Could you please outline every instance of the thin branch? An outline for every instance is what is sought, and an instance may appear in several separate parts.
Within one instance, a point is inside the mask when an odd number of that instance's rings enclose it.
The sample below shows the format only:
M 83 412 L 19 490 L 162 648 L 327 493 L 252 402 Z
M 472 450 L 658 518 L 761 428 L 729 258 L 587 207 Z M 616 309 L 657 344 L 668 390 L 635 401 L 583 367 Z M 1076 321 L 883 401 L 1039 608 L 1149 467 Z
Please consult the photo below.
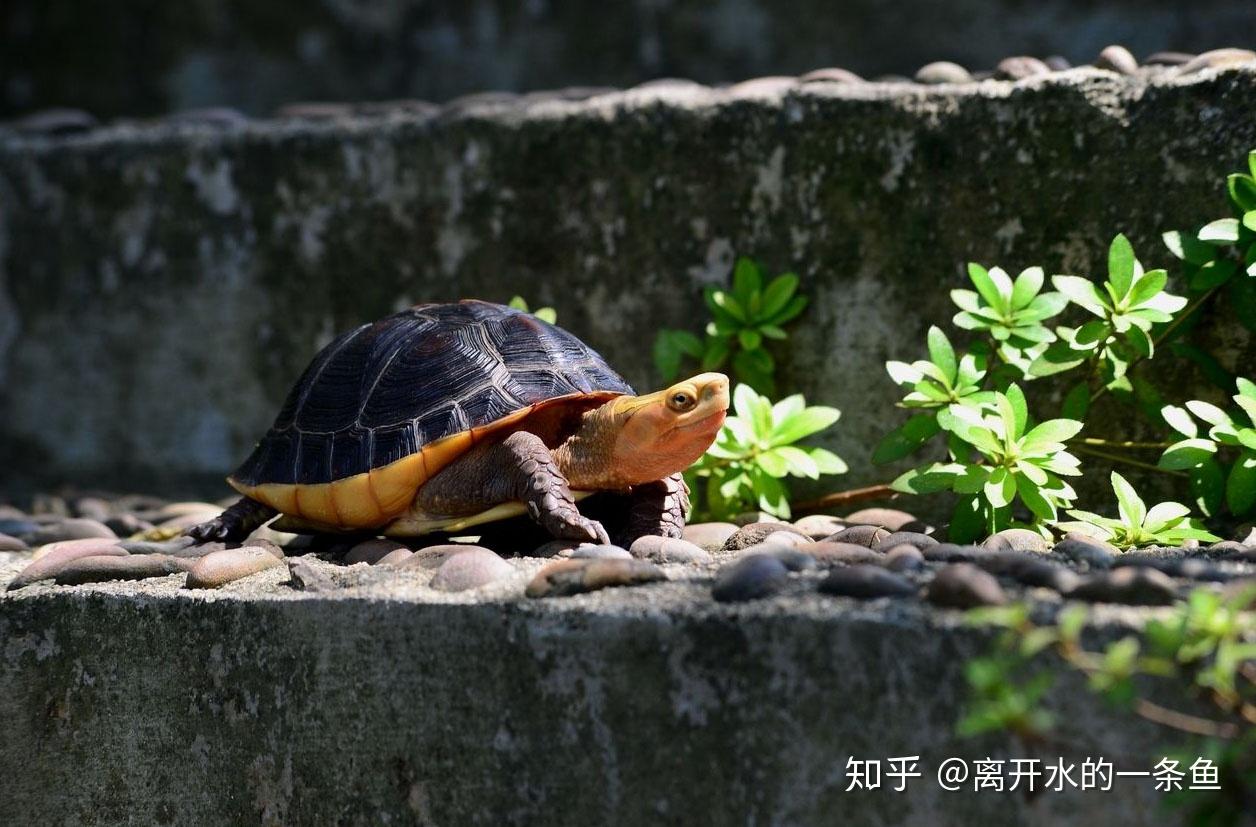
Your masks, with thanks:
M 1083 444 L 1071 446 L 1079 453 L 1107 459 L 1111 461 L 1165 474 L 1183 477 L 1188 476 L 1180 471 L 1168 470 L 1152 464 L 1095 449 Z
M 1135 705 L 1135 713 L 1150 721 L 1182 731 L 1209 737 L 1233 740 L 1239 733 L 1238 725 L 1232 722 L 1223 722 L 1192 715 L 1161 706 L 1145 699 L 1138 699 Z
M 796 513 L 812 513 L 836 507 L 843 506 L 874 499 L 896 499 L 900 493 L 891 488 L 888 484 L 881 484 L 827 494 L 820 497 L 793 505 L 792 510 Z
M 1085 445 L 1104 447 L 1138 449 L 1154 449 L 1161 450 L 1171 447 L 1175 442 L 1151 442 L 1129 441 L 1110 440 L 1092 437 L 1078 437 L 1067 441 L 1068 446 Z

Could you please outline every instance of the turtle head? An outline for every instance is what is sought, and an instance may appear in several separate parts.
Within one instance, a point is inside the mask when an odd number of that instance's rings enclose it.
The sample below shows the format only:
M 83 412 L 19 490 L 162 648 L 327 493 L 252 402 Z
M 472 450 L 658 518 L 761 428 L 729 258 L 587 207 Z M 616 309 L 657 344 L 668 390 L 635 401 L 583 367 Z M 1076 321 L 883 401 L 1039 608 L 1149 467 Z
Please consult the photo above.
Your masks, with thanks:
M 593 490 L 624 487 L 662 479 L 685 469 L 702 456 L 714 441 L 724 422 L 729 402 L 729 380 L 724 374 L 703 373 L 648 395 L 615 397 L 587 414 L 581 430 L 569 445 L 571 467 L 565 470 L 573 487 Z

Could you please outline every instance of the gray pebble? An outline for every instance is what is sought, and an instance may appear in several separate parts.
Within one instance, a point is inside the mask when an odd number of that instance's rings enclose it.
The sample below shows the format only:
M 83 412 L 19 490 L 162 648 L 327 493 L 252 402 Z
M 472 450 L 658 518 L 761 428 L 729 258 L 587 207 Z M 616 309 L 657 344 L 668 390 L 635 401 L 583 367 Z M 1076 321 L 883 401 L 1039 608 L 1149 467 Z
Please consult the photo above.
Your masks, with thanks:
M 805 535 L 791 524 L 779 522 L 760 522 L 748 524 L 742 527 L 729 537 L 724 544 L 723 549 L 727 551 L 738 551 L 764 542 L 769 535 L 778 533 L 791 534 L 805 542 L 811 539 Z M 785 543 L 796 542 L 785 537 L 772 539 Z
M 1093 569 L 1106 569 L 1111 567 L 1118 551 L 1113 546 L 1101 540 L 1076 532 L 1071 532 L 1053 546 L 1053 553 L 1075 562 L 1084 564 Z
M 915 80 L 919 83 L 932 85 L 954 83 L 966 83 L 972 81 L 972 77 L 968 70 L 958 64 L 947 61 L 936 61 L 921 67 L 915 74 Z
M 1102 50 L 1094 62 L 1096 68 L 1104 69 L 1128 76 L 1136 74 L 1138 69 L 1137 61 L 1129 50 L 1119 45 L 1109 45 Z
M 374 565 L 387 555 L 397 550 L 407 548 L 404 544 L 391 539 L 377 538 L 373 538 L 354 544 L 341 561 L 346 565 L 352 565 L 358 563 L 365 563 Z
M 482 546 L 457 543 L 445 543 L 425 547 L 418 550 L 411 556 L 398 565 L 403 568 L 437 569 L 453 556 L 471 550 L 486 551 L 495 554 L 492 550 Z
M 414 556 L 414 552 L 408 548 L 400 548 L 392 551 L 377 560 L 374 565 L 379 566 L 400 566 Z
M 646 555 L 633 555 L 630 551 L 614 545 L 597 545 L 587 543 L 579 545 L 569 555 L 570 559 L 631 559 L 635 556 L 648 556 Z
M 956 563 L 945 567 L 935 576 L 926 589 L 926 597 L 930 602 L 943 606 L 965 609 L 988 605 L 1001 605 L 1007 602 L 1007 598 L 996 578 L 974 565 L 967 563 Z
M 996 65 L 995 77 L 1002 80 L 1016 81 L 1039 75 L 1049 74 L 1051 70 L 1047 64 L 1038 58 L 1027 56 L 1015 56 L 1003 59 Z
M 103 523 L 119 537 L 129 537 L 146 531 L 154 527 L 152 523 L 141 519 L 131 513 L 122 513 L 110 517 Z
M 811 557 L 821 565 L 826 566 L 868 563 L 880 563 L 884 558 L 884 554 L 862 545 L 848 542 L 838 542 L 825 540 L 798 546 L 797 549 Z
M 1045 58 L 1043 62 L 1053 71 L 1064 71 L 1073 68 L 1069 60 L 1060 55 L 1052 55 Z
M 0 532 L 0 551 L 23 551 L 29 549 L 29 545 L 22 540 Z
M 786 569 L 792 572 L 814 569 L 818 566 L 816 558 L 804 552 L 798 547 L 764 544 L 746 549 L 740 553 L 739 558 L 748 557 L 754 555 L 764 555 L 773 557 L 782 562 Z
M 248 123 L 248 118 L 237 110 L 227 107 L 202 107 L 178 111 L 165 116 L 166 121 L 175 124 L 205 126 L 221 128 L 244 126 Z
M 918 570 L 924 568 L 925 559 L 922 553 L 917 547 L 910 545 L 900 545 L 889 549 L 886 553 L 882 563 L 887 569 L 898 572 Z
M 1194 74 L 1207 69 L 1219 69 L 1248 63 L 1256 59 L 1256 52 L 1245 49 L 1231 48 L 1223 48 L 1208 51 L 1200 54 L 1180 67 L 1180 73 L 1184 75 Z
M 708 523 L 698 523 L 685 526 L 681 538 L 709 551 L 720 550 L 731 536 L 737 532 L 739 527 L 733 523 L 723 522 L 710 522 Z
M 1146 57 L 1144 63 L 1148 65 L 1169 66 L 1179 66 L 1188 63 L 1196 57 L 1196 55 L 1189 53 L 1173 51 L 1158 51 Z
M 575 540 L 554 539 L 549 541 L 534 549 L 530 556 L 546 558 L 557 556 L 567 556 L 567 554 L 585 543 L 581 541 Z
M 971 562 L 992 554 L 990 550 L 980 546 L 966 545 L 960 545 L 949 543 L 941 543 L 921 549 L 924 560 L 932 562 Z
M 473 548 L 451 556 L 438 568 L 430 584 L 432 588 L 442 591 L 455 592 L 478 588 L 511 575 L 515 570 L 511 565 L 494 552 L 483 548 Z
M 111 556 L 129 556 L 125 550 L 103 538 L 67 541 L 41 547 L 35 551 L 37 556 L 7 586 L 7 590 L 15 590 L 39 581 L 53 578 L 65 567 L 76 560 L 88 557 Z
M 44 526 L 25 539 L 32 545 L 40 545 L 62 541 L 93 538 L 109 538 L 116 539 L 117 535 L 106 526 L 98 521 L 82 518 L 71 518 Z
M 739 559 L 721 568 L 712 587 L 712 594 L 715 600 L 721 602 L 739 602 L 763 598 L 779 592 L 788 581 L 788 570 L 782 561 L 772 556 L 761 554 L 753 554 Z
M 1009 528 L 990 536 L 982 543 L 983 547 L 996 551 L 1021 551 L 1046 553 L 1050 548 L 1048 543 L 1039 533 L 1027 529 Z
M 58 585 L 72 585 L 119 580 L 137 580 L 163 576 L 188 571 L 196 561 L 186 558 L 155 555 L 95 556 L 77 558 L 59 569 L 53 579 Z
M 131 554 L 164 554 L 183 557 L 200 557 L 220 548 L 220 544 L 198 544 L 192 537 L 179 537 L 166 541 L 119 540 L 116 545 Z
M 743 512 L 736 515 L 732 518 L 732 522 L 738 526 L 742 527 L 758 523 L 764 523 L 781 524 L 789 522 L 766 512 L 758 511 L 752 512 Z
M 90 519 L 104 524 L 113 514 L 108 503 L 97 497 L 81 497 L 73 502 L 73 512 L 76 517 Z
M 1249 550 L 1249 547 L 1239 542 L 1227 540 L 1223 540 L 1209 545 L 1206 549 L 1207 552 L 1215 556 L 1222 556 L 1245 552 Z
M 917 588 L 912 582 L 902 576 L 873 565 L 855 565 L 833 569 L 819 585 L 819 591 L 827 594 L 865 599 L 884 597 L 912 596 L 916 594 Z
M 35 521 L 23 518 L 2 518 L 0 522 L 0 532 L 23 540 L 29 543 L 29 538 L 36 532 L 40 530 L 41 525 Z
M 322 592 L 336 590 L 337 586 L 327 573 L 320 568 L 316 558 L 302 556 L 286 559 L 290 575 L 289 586 L 297 590 L 313 592 Z
M 712 557 L 705 549 L 683 539 L 654 536 L 643 536 L 634 541 L 629 549 L 632 557 L 646 559 L 662 563 L 680 563 L 703 564 L 711 561 Z
M 928 535 L 916 532 L 902 531 L 897 531 L 879 541 L 873 548 L 879 551 L 888 551 L 893 548 L 904 545 L 909 545 L 921 549 L 939 544 L 936 539 Z
M 90 130 L 98 125 L 97 119 L 86 111 L 69 108 L 49 108 L 26 115 L 13 121 L 11 126 L 17 131 L 30 134 L 51 135 L 60 135 L 77 133 Z
M 871 549 L 875 547 L 884 540 L 891 536 L 891 532 L 879 526 L 863 524 L 865 525 L 852 525 L 825 538 L 825 542 L 850 543 L 864 546 Z
M 837 83 L 860 84 L 864 82 L 862 77 L 848 70 L 838 67 L 829 67 L 813 70 L 801 76 L 797 79 L 802 83 L 830 82 Z
M 1106 602 L 1133 605 L 1168 605 L 1173 603 L 1177 597 L 1175 584 L 1168 575 L 1149 567 L 1131 566 L 1089 575 L 1067 594 L 1069 598 L 1095 602 Z
M 1025 585 L 1042 588 L 1048 588 L 1061 593 L 1066 593 L 1075 587 L 1080 581 L 1080 575 L 1063 565 L 1051 562 L 1034 553 L 1028 552 L 1002 551 L 979 559 L 976 564 L 988 572 L 1009 577 Z
M 539 571 L 525 589 L 526 596 L 533 598 L 566 596 L 593 591 L 609 587 L 632 586 L 666 580 L 666 574 L 657 565 L 641 560 L 604 559 L 600 560 L 560 560 L 547 565 Z
M 848 523 L 841 519 L 830 515 L 820 514 L 815 514 L 800 518 L 793 523 L 794 527 L 812 539 L 817 540 L 823 539 L 847 527 Z

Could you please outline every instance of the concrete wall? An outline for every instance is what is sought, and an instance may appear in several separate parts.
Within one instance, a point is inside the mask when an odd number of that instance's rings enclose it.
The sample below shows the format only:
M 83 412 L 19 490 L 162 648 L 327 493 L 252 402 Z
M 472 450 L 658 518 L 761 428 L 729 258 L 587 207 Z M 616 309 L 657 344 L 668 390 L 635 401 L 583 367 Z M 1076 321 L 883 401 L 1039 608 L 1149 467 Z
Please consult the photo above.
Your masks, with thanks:
M 106 5 L 60 0 L 8 0 L 0 20 L 0 116 L 43 106 L 78 106 L 104 116 L 146 114 L 194 106 L 229 105 L 257 115 L 298 99 L 362 100 L 414 97 L 437 101 L 488 88 L 521 91 L 577 85 L 629 86 L 654 77 L 684 77 L 707 83 L 734 82 L 761 75 L 798 74 L 822 66 L 841 65 L 871 77 L 883 73 L 911 74 L 920 64 L 939 59 L 957 60 L 975 69 L 990 68 L 1008 54 L 1064 55 L 1076 63 L 1090 62 L 1107 43 L 1123 42 L 1141 57 L 1164 48 L 1200 51 L 1227 44 L 1249 46 L 1256 41 L 1256 19 L 1247 0 L 1105 0 L 950 0 L 639 0 L 615 3 L 496 0 L 374 0 L 370 2 L 273 0 L 187 0 L 179 3 L 121 0 Z
M 0 137 L 0 459 L 6 488 L 62 482 L 176 490 L 218 478 L 247 452 L 314 351 L 338 331 L 410 303 L 473 296 L 502 301 L 517 293 L 557 307 L 560 321 L 599 349 L 639 388 L 652 385 L 649 345 L 660 326 L 696 328 L 702 286 L 726 279 L 734 253 L 753 254 L 774 271 L 796 269 L 812 302 L 781 355 L 782 384 L 846 412 L 827 442 L 852 465 L 851 485 L 885 477 L 866 463 L 898 394 L 881 367 L 884 360 L 922 355 L 924 329 L 953 315 L 946 289 L 962 285 L 964 261 L 1082 273 L 1100 272 L 1109 238 L 1124 230 L 1147 263 L 1169 263 L 1159 232 L 1224 215 L 1223 179 L 1256 144 L 1256 73 L 1238 69 L 1180 79 L 1164 75 L 1129 79 L 1081 69 L 1016 84 L 990 81 L 959 87 L 805 85 L 724 91 L 686 85 L 629 91 L 576 102 L 544 100 L 313 122 L 288 119 L 228 129 L 189 126 L 117 127 L 68 138 Z M 1250 337 L 1223 308 L 1200 329 L 1231 369 L 1251 365 Z M 1171 361 L 1156 372 L 1170 394 L 1196 392 L 1175 382 Z

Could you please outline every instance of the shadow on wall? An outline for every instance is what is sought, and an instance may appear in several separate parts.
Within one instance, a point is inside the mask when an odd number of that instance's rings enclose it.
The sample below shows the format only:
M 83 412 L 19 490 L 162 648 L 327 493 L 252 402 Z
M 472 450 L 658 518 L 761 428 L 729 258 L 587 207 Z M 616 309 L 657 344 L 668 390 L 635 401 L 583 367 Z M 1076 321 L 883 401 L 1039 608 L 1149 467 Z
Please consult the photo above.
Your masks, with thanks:
M 674 76 L 712 84 L 771 74 L 796 74 L 838 64 L 870 78 L 887 73 L 910 75 L 923 63 L 946 58 L 980 70 L 1011 54 L 1061 55 L 1075 63 L 1091 61 L 1104 45 L 1120 41 L 1140 57 L 1165 48 L 1192 51 L 1256 42 L 1256 19 L 1247 0 L 1111 0 L 1100 6 L 1088 0 L 956 0 L 942 5 L 931 0 L 677 0 L 628 3 L 491 0 L 313 0 L 189 0 L 179 3 L 126 0 L 92 5 L 74 0 L 9 0 L 0 14 L 0 118 L 54 106 L 78 107 L 104 117 L 153 114 L 195 107 L 228 106 L 259 116 L 294 100 L 375 100 L 415 98 L 437 101 L 485 89 L 523 91 L 578 85 L 630 86 L 652 78 Z

